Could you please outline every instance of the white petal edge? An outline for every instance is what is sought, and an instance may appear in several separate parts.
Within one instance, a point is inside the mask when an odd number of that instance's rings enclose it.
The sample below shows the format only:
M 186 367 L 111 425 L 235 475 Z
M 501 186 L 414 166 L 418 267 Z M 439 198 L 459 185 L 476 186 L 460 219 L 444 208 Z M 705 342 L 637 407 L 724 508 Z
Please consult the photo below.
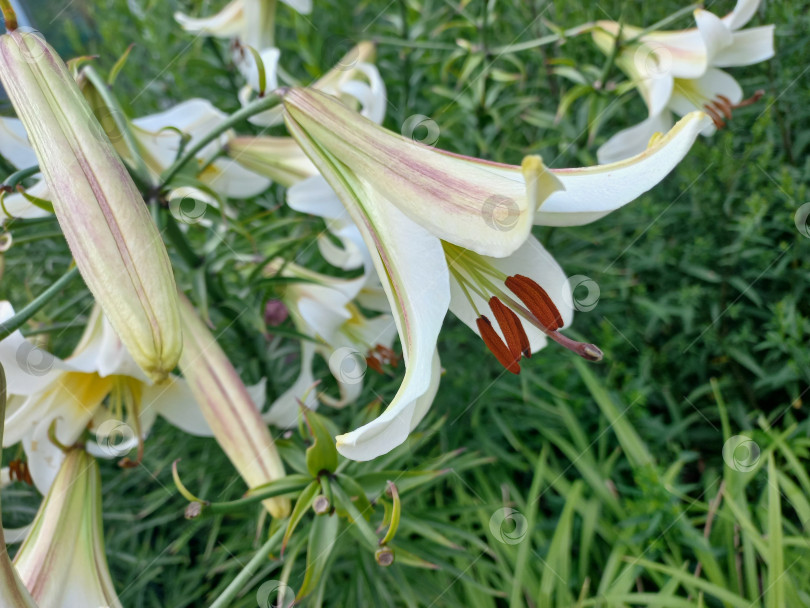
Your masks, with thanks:
M 684 117 L 666 134 L 656 140 L 644 152 L 628 159 L 614 163 L 584 168 L 551 170 L 562 183 L 565 190 L 552 193 L 535 215 L 535 224 L 554 226 L 569 226 L 586 224 L 599 219 L 630 202 L 659 183 L 687 154 L 701 130 L 711 121 L 703 112 L 693 112 Z

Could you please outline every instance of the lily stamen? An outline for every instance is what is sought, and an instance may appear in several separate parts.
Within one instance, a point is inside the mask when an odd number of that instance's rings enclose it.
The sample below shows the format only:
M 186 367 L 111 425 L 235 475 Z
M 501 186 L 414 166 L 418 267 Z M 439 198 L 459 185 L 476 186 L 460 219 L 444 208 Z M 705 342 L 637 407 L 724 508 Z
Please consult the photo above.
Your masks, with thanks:
M 482 315 L 476 321 L 479 332 L 487 347 L 504 367 L 507 370 L 515 374 L 520 374 L 520 367 L 519 363 L 520 355 L 515 356 L 509 347 L 503 341 L 494 329 L 491 323 L 487 317 Z
M 750 97 L 735 104 L 726 96 L 721 94 L 717 94 L 717 99 L 711 101 L 703 106 L 704 109 L 712 120 L 716 128 L 720 129 L 725 126 L 726 122 L 732 118 L 732 111 L 736 109 L 754 104 L 764 95 L 764 90 L 758 90 Z
M 502 332 L 511 353 L 518 361 L 522 355 L 527 358 L 531 358 L 531 350 L 528 337 L 517 315 L 497 298 L 493 296 L 489 301 L 489 305 Z
M 369 350 L 368 354 L 365 359 L 368 366 L 379 374 L 384 374 L 383 365 L 388 365 L 393 368 L 397 368 L 399 363 L 399 356 L 391 349 L 381 344 L 376 344 L 373 348 Z
M 26 461 L 16 459 L 9 462 L 9 477 L 10 481 L 19 481 L 29 485 L 33 485 L 31 474 Z

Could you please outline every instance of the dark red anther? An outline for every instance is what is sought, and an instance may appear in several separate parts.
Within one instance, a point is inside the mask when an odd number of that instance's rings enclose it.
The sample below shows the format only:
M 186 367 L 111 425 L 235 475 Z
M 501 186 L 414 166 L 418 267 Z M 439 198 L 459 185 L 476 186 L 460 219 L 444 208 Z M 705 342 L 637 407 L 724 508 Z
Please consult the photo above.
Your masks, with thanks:
M 507 278 L 505 284 L 526 306 L 529 310 L 545 328 L 552 332 L 561 328 L 564 324 L 560 313 L 553 301 L 545 290 L 533 280 L 523 275 L 515 275 Z
M 528 337 L 522 324 L 518 316 L 509 308 L 501 302 L 498 298 L 493 296 L 489 301 L 489 305 L 505 339 L 507 345 L 513 357 L 519 360 L 522 355 L 528 358 L 531 357 L 531 350 Z
M 497 333 L 486 316 L 481 316 L 476 321 L 479 332 L 486 345 L 495 356 L 500 363 L 510 372 L 516 374 L 520 374 L 520 364 L 519 366 L 520 353 L 515 357 L 510 350 Z

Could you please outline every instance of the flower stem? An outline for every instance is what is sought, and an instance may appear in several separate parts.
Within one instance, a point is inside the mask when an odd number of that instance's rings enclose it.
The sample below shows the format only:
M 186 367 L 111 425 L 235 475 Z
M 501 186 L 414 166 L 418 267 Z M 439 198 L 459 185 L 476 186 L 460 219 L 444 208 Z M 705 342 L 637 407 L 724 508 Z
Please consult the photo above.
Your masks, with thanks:
M 253 575 L 267 559 L 268 554 L 276 548 L 280 544 L 286 529 L 286 526 L 281 526 L 262 546 L 248 563 L 242 570 L 226 588 L 223 592 L 210 606 L 210 608 L 226 608 L 231 605 L 234 598 L 243 589 L 245 585 Z
M 149 184 L 151 180 L 148 169 L 143 158 L 139 152 L 137 143 L 129 127 L 128 121 L 118 100 L 112 93 L 107 83 L 92 66 L 88 65 L 82 70 L 96 90 L 111 113 L 116 126 L 120 132 L 134 164 L 133 171 L 137 174 L 138 180 L 141 184 Z
M 59 279 L 16 314 L 2 323 L 0 323 L 0 340 L 4 339 L 20 327 L 55 297 L 78 273 L 78 268 L 74 266 Z
M 17 171 L 9 175 L 2 184 L 3 188 L 10 192 L 14 191 L 15 187 L 25 179 L 34 175 L 40 171 L 39 165 L 35 165 Z
M 180 158 L 161 175 L 161 189 L 190 161 L 195 158 L 198 153 L 219 136 L 242 121 L 276 106 L 281 102 L 281 97 L 274 93 L 258 99 L 233 114 L 194 144 L 186 149 Z
M 6 31 L 11 32 L 17 29 L 17 23 L 16 14 L 11 5 L 9 0 L 0 0 L 0 12 L 2 12 L 5 22 Z

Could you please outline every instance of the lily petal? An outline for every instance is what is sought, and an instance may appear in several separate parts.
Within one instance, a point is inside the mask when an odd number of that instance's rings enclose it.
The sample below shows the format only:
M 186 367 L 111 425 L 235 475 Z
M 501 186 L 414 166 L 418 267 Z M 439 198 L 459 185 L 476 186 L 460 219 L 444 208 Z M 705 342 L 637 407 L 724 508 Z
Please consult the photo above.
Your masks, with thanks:
M 723 17 L 723 21 L 730 30 L 738 30 L 750 21 L 756 12 L 760 4 L 760 0 L 738 0 L 732 12 Z
M 0 117 L 0 155 L 13 165 L 16 169 L 22 169 L 34 166 L 38 164 L 38 160 L 34 151 L 28 139 L 27 133 L 20 120 L 15 118 Z
M 644 152 L 626 160 L 605 165 L 573 169 L 552 169 L 552 173 L 563 183 L 564 190 L 552 193 L 536 214 L 536 224 L 553 226 L 567 226 L 587 224 L 600 218 L 630 202 L 660 182 L 686 155 L 700 132 L 710 121 L 703 112 L 692 112 L 679 121 L 667 134 L 654 140 Z
M 0 224 L 8 218 L 29 218 L 48 217 L 50 213 L 34 204 L 20 193 L 2 194 L 2 207 L 0 207 Z M 30 187 L 26 188 L 26 193 L 38 198 L 50 201 L 51 195 L 46 183 L 44 180 L 40 180 Z
M 529 199 L 524 181 L 509 175 L 493 163 L 441 152 L 386 130 L 359 116 L 329 96 L 314 90 L 292 89 L 284 95 L 285 119 L 291 129 L 304 133 L 336 158 L 349 171 L 361 177 L 369 187 L 382 193 L 405 214 L 440 238 L 485 255 L 504 256 L 516 250 L 528 235 L 535 210 L 540 201 Z M 491 215 L 492 209 L 503 200 L 507 217 L 496 220 Z
M 227 150 L 228 156 L 253 173 L 264 176 L 285 187 L 289 187 L 299 182 L 317 174 L 317 170 L 292 137 L 255 136 L 255 137 L 241 136 L 232 138 L 228 143 Z
M 262 415 L 263 420 L 267 423 L 283 428 L 294 428 L 298 423 L 302 403 L 312 411 L 318 408 L 317 391 L 313 387 L 315 380 L 311 371 L 316 349 L 315 344 L 304 339 L 301 343 L 301 369 L 299 375 L 293 385 L 278 397 L 273 403 L 267 412 Z M 306 394 L 306 401 L 303 400 Z
M 672 126 L 672 113 L 668 109 L 656 115 L 652 115 L 640 123 L 616 133 L 596 151 L 598 160 L 601 165 L 620 161 L 642 153 L 646 150 L 653 136 L 657 133 L 667 132 Z
M 171 376 L 167 381 L 157 386 L 144 386 L 141 406 L 142 412 L 152 412 L 160 415 L 174 426 L 192 435 L 199 436 L 213 436 L 213 432 L 201 410 L 187 382 L 181 378 Z M 142 424 L 144 433 L 146 433 L 151 425 Z
M 202 18 L 193 18 L 179 12 L 174 13 L 175 19 L 185 31 L 202 35 L 231 38 L 238 36 L 244 29 L 246 25 L 244 11 L 245 0 L 234 0 L 213 16 Z
M 714 63 L 714 58 L 718 52 L 731 45 L 733 41 L 732 32 L 721 19 L 709 11 L 702 9 L 695 9 L 694 14 L 695 20 L 705 46 L 708 64 L 710 65 Z
M 734 32 L 732 44 L 718 52 L 714 59 L 714 65 L 718 67 L 734 67 L 751 65 L 771 58 L 775 55 L 774 46 L 774 25 L 767 25 L 761 27 L 751 28 L 738 32 Z
M 400 388 L 384 412 L 375 420 L 349 433 L 337 437 L 337 450 L 345 456 L 355 460 L 368 460 L 388 452 L 405 441 L 410 431 L 418 424 L 429 405 L 419 399 L 431 389 L 437 338 L 450 301 L 448 268 L 440 241 L 404 214 L 376 191 L 347 172 L 341 171 L 337 159 L 309 139 L 309 134 L 295 121 L 287 121 L 290 131 L 327 180 L 349 212 L 368 246 L 378 276 L 383 277 L 383 288 L 387 294 L 402 345 L 406 371 Z
M 106 561 L 101 514 L 101 481 L 97 462 L 84 451 L 75 449 L 68 453 L 53 484 L 42 502 L 29 535 L 21 546 L 14 560 L 16 570 L 40 606 L 106 606 L 110 608 L 122 608 L 115 591 Z M 68 545 L 71 551 L 63 550 Z

